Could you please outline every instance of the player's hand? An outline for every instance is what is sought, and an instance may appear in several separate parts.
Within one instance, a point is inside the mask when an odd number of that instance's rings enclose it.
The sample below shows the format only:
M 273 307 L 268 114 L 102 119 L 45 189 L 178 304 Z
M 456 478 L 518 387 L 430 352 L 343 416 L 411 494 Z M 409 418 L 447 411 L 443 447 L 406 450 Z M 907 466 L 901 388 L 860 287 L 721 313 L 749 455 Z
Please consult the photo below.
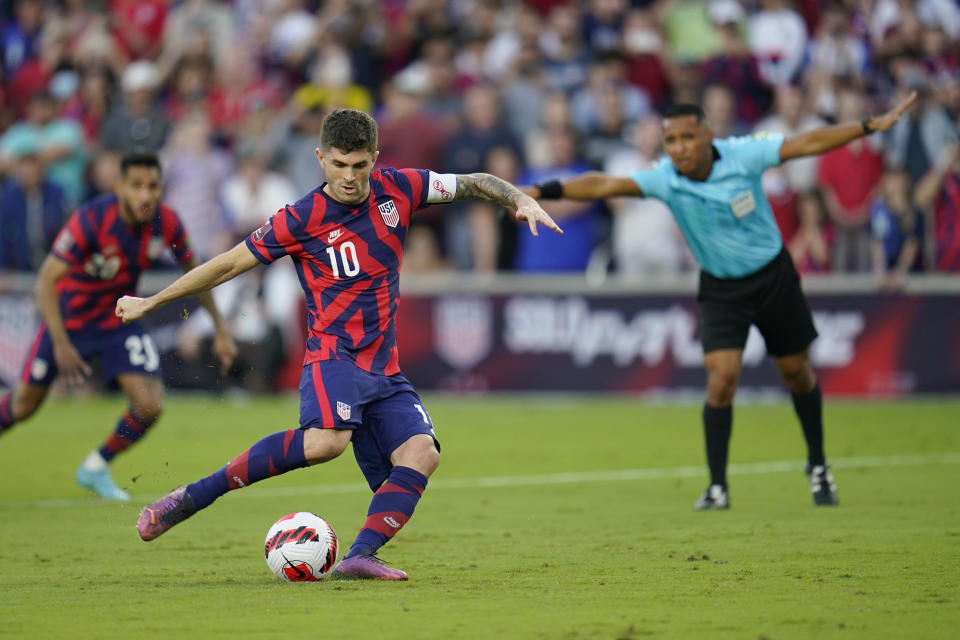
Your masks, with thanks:
M 226 374 L 232 365 L 238 353 L 238 349 L 232 337 L 228 331 L 224 330 L 216 330 L 212 347 L 215 355 L 221 363 L 221 374 Z
M 92 374 L 92 369 L 82 358 L 72 343 L 67 342 L 62 344 L 54 344 L 54 357 L 58 370 L 58 375 L 70 386 L 77 386 L 83 384 L 86 377 Z
M 869 123 L 871 131 L 886 131 L 893 127 L 905 111 L 913 105 L 917 98 L 917 92 L 914 91 L 905 99 L 889 111 L 879 116 L 872 118 Z
M 123 296 L 117 302 L 114 314 L 126 323 L 139 319 L 146 315 L 151 309 L 147 299 L 133 296 Z
M 551 217 L 547 212 L 543 210 L 537 202 L 532 197 L 525 200 L 517 209 L 515 214 L 518 221 L 526 220 L 533 235 L 538 236 L 537 224 L 541 224 L 557 233 L 562 234 L 562 230 Z

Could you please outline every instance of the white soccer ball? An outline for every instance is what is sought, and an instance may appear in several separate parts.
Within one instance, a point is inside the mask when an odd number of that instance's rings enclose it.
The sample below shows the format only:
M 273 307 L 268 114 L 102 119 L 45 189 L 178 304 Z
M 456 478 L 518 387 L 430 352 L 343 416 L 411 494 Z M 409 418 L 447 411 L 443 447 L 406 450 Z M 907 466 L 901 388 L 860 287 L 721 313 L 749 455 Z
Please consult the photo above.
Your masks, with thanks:
M 264 551 L 267 564 L 276 576 L 288 582 L 320 581 L 335 567 L 339 553 L 338 540 L 334 529 L 322 518 L 310 512 L 295 512 L 282 517 L 271 526 L 266 535 Z

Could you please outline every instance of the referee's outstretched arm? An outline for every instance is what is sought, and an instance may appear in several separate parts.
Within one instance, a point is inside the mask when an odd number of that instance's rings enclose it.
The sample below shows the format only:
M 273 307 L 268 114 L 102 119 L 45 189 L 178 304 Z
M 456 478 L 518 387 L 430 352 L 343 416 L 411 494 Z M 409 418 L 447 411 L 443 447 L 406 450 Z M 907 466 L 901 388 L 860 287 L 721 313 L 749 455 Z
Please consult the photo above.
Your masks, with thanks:
M 784 161 L 803 156 L 819 154 L 844 145 L 853 140 L 877 131 L 887 131 L 894 125 L 904 112 L 911 107 L 917 97 L 917 92 L 912 92 L 909 96 L 889 111 L 879 116 L 865 119 L 859 122 L 845 123 L 819 128 L 808 132 L 787 137 L 782 144 L 780 151 L 780 160 Z
M 564 180 L 562 184 L 558 181 L 552 181 L 534 186 L 519 187 L 521 191 L 537 199 L 552 199 L 595 200 L 618 196 L 643 197 L 643 192 L 632 178 L 613 176 L 597 171 L 589 171 Z

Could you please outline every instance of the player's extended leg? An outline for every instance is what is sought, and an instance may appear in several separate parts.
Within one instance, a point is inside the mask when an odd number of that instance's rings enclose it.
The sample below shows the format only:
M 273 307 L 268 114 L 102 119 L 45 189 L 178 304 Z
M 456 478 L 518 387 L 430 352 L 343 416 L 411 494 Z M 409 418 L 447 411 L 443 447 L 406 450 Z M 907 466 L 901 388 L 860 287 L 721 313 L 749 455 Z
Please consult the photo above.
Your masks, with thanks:
M 217 498 L 231 490 L 244 487 L 261 480 L 312 464 L 322 463 L 337 457 L 344 451 L 351 438 L 352 431 L 329 429 L 309 428 L 288 430 L 275 433 L 263 438 L 219 470 L 187 486 L 180 486 L 142 511 L 138 523 L 138 530 L 141 538 L 146 541 L 152 540 L 180 522 L 213 503 Z
M 11 391 L 3 395 L 0 399 L 0 435 L 9 430 L 15 424 L 30 417 L 44 401 L 48 392 L 48 387 L 29 384 L 25 384 L 21 382 Z
M 388 477 L 377 490 L 369 506 L 366 521 L 344 559 L 336 569 L 337 574 L 348 577 L 393 580 L 407 580 L 407 573 L 386 566 L 375 557 L 377 550 L 388 542 L 410 519 L 431 475 L 439 465 L 440 455 L 432 435 L 418 434 L 410 437 L 391 454 L 390 461 L 393 466 Z
M 729 507 L 726 472 L 730 437 L 732 432 L 732 403 L 737 388 L 742 367 L 742 349 L 717 349 L 706 353 L 704 357 L 707 374 L 707 397 L 703 409 L 703 419 L 706 455 L 710 476 L 710 486 L 693 507 L 697 510 L 725 509 Z
M 822 393 L 809 359 L 808 349 L 796 354 L 778 357 L 775 360 L 781 375 L 790 390 L 795 411 L 800 421 L 808 451 L 806 471 L 810 481 L 814 504 L 818 506 L 830 506 L 838 504 L 836 485 L 829 469 L 826 465 L 823 442 L 822 407 Z

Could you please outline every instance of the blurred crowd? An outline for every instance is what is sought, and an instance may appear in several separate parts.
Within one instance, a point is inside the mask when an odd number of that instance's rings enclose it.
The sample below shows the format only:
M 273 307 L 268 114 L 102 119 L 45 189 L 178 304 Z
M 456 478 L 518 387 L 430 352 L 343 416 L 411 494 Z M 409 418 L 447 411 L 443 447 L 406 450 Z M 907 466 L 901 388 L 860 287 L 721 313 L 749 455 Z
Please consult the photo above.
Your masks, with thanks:
M 138 146 L 159 150 L 165 166 L 166 202 L 180 214 L 202 259 L 235 244 L 279 208 L 314 189 L 323 178 L 313 153 L 324 114 L 339 106 L 369 110 L 380 124 L 380 165 L 427 168 L 442 172 L 489 172 L 518 184 L 530 184 L 598 168 L 619 175 L 650 166 L 661 153 L 658 111 L 677 101 L 701 103 L 718 138 L 764 130 L 790 134 L 883 111 L 912 90 L 921 98 L 893 130 L 767 172 L 763 180 L 788 247 L 801 272 L 874 272 L 880 287 L 898 289 L 911 272 L 960 272 L 960 5 L 951 0 L 235 0 L 4 0 L 0 38 L 0 269 L 35 271 L 61 224 L 79 202 L 112 189 L 121 153 Z M 592 203 L 548 202 L 545 207 L 566 230 L 565 236 L 542 235 L 535 241 L 516 227 L 503 210 L 471 201 L 419 213 L 408 236 L 405 270 L 561 272 L 647 276 L 695 268 L 665 206 L 651 199 Z M 289 301 L 264 299 L 270 291 L 296 290 L 288 274 L 251 279 L 227 296 L 238 318 L 251 303 L 273 325 L 290 324 Z M 250 340 L 263 328 L 252 322 Z

